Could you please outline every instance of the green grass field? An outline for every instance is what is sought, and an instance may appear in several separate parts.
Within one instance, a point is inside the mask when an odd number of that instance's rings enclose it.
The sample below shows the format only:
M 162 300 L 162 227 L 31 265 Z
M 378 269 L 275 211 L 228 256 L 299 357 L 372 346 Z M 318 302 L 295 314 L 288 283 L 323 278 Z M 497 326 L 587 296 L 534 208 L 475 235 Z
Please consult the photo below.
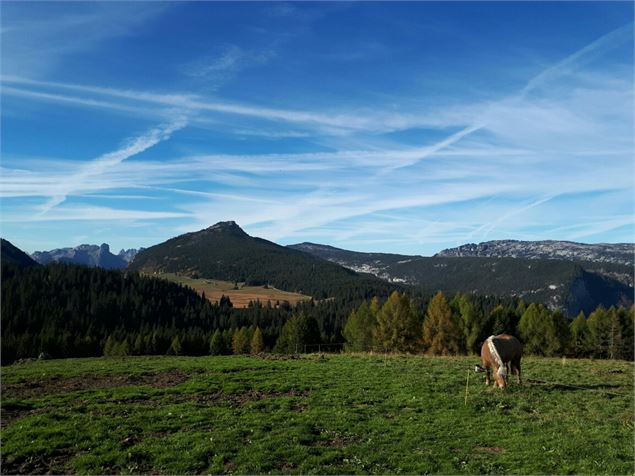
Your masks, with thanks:
M 520 387 L 513 381 L 507 391 L 484 387 L 484 375 L 472 373 L 476 357 L 438 358 L 403 356 L 370 356 L 310 355 L 297 359 L 246 357 L 148 357 L 80 359 L 34 362 L 2 368 L 2 474 L 89 473 L 97 474 L 128 473 L 306 473 L 317 474 L 410 473 L 478 474 L 487 473 L 524 474 L 634 474 L 633 425 L 633 364 L 629 362 L 527 358 L 523 360 L 525 379 L 551 382 L 546 384 L 528 382 Z M 586 390 L 560 386 L 556 383 L 586 386 Z M 466 405 L 465 401 L 467 372 L 470 378 Z

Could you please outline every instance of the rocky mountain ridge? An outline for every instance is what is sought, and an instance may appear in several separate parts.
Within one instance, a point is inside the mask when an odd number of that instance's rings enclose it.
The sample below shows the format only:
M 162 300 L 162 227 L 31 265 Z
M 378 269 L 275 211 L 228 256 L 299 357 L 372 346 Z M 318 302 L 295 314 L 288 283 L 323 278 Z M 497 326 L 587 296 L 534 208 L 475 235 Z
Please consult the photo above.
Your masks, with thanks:
M 632 266 L 635 259 L 635 244 L 629 243 L 611 243 L 589 244 L 565 241 L 549 240 L 537 241 L 501 240 L 495 240 L 476 244 L 470 243 L 454 248 L 445 249 L 433 256 L 438 257 L 505 257 L 535 259 L 560 259 L 564 260 L 619 264 Z
M 126 268 L 140 250 L 134 249 L 122 250 L 117 254 L 112 253 L 108 244 L 104 243 L 101 246 L 95 245 L 83 244 L 76 247 L 61 248 L 48 251 L 36 251 L 30 256 L 37 262 L 44 265 L 55 262 L 79 264 L 94 267 L 100 267 L 108 269 L 122 269 Z

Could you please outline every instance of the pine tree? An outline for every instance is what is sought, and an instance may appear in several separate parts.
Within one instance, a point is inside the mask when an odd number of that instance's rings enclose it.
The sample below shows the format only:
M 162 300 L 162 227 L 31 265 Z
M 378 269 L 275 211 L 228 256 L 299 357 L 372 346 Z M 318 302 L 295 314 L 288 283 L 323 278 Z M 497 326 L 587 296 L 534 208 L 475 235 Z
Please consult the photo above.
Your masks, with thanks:
M 103 353 L 104 356 L 112 356 L 116 354 L 114 354 L 115 348 L 115 343 L 113 337 L 109 335 L 105 343 Z
M 569 348 L 575 357 L 584 357 L 588 354 L 589 348 L 589 330 L 586 319 L 582 310 L 572 322 L 570 326 L 570 335 Z
M 587 320 L 587 324 L 589 329 L 590 340 L 589 338 L 591 354 L 595 357 L 608 357 L 609 338 L 609 321 L 606 310 L 604 307 L 600 305 L 590 314 Z
M 230 355 L 232 352 L 233 339 L 234 331 L 233 329 L 227 329 L 223 332 L 223 336 L 225 353 L 224 355 Z
M 262 333 L 259 327 L 256 327 L 251 340 L 251 354 L 261 354 L 264 350 L 264 341 Z
M 556 323 L 552 314 L 541 304 L 532 303 L 527 308 L 520 320 L 518 326 L 518 330 L 526 352 L 532 354 L 551 356 L 556 355 L 561 349 L 561 343 L 558 336 Z
M 143 342 L 143 337 L 139 334 L 138 333 L 134 341 L 133 350 L 133 354 L 136 355 L 141 355 L 144 353 Z
M 427 307 L 426 316 L 423 325 L 423 339 L 424 349 L 429 353 L 435 355 L 451 355 L 459 353 L 461 336 L 460 330 L 454 320 L 452 311 L 443 293 L 439 291 L 431 300 Z
M 308 346 L 308 350 L 320 342 L 320 334 L 317 322 L 314 317 L 308 317 L 303 311 L 298 314 L 294 314 L 284 325 L 273 350 L 278 353 L 295 353 L 304 352 Z
M 617 314 L 619 322 L 620 320 L 622 339 L 622 349 L 620 353 L 621 358 L 628 360 L 634 360 L 635 344 L 634 326 L 635 306 L 631 306 L 628 310 L 622 307 L 619 308 Z
M 616 309 L 612 306 L 607 313 L 608 334 L 607 353 L 608 358 L 614 359 L 620 358 L 622 353 L 622 327 L 618 317 Z
M 220 330 L 216 329 L 210 341 L 209 351 L 211 355 L 223 355 L 227 353 L 227 350 L 225 346 L 225 340 Z
M 249 343 L 248 333 L 246 327 L 242 327 L 234 333 L 232 340 L 232 350 L 235 355 L 238 355 L 246 353 L 245 350 Z
M 244 345 L 242 351 L 243 354 L 250 354 L 251 352 L 251 342 L 253 338 L 253 336 L 255 332 L 255 327 L 251 326 L 246 328 L 245 333 L 245 338 Z
M 182 351 L 182 346 L 180 337 L 178 335 L 173 338 L 169 348 L 167 352 L 170 355 L 181 355 Z
M 131 355 L 132 351 L 132 346 L 128 337 L 126 337 L 118 346 L 118 348 L 117 355 L 124 356 L 126 356 Z
M 373 345 L 373 336 L 377 323 L 377 315 L 373 311 L 371 306 L 365 300 L 357 310 L 352 311 L 347 321 L 342 333 L 346 341 L 344 348 L 346 352 L 362 352 L 371 350 Z
M 556 309 L 552 314 L 553 325 L 555 329 L 555 338 L 558 342 L 558 346 L 556 350 L 559 353 L 563 353 L 569 348 L 569 344 L 571 337 L 570 331 L 569 320 L 564 313 L 560 309 Z
M 493 309 L 488 318 L 486 328 L 487 326 L 489 332 L 481 333 L 481 340 L 483 340 L 491 335 L 507 334 L 514 335 L 516 334 L 516 329 L 519 318 L 513 309 L 506 308 L 502 305 L 498 305 Z
M 464 294 L 457 294 L 453 300 L 451 308 L 456 308 L 458 315 L 458 319 L 454 318 L 455 322 L 459 322 L 463 337 L 462 346 L 469 354 L 477 354 L 480 350 L 478 346 L 485 322 L 478 314 L 468 295 Z

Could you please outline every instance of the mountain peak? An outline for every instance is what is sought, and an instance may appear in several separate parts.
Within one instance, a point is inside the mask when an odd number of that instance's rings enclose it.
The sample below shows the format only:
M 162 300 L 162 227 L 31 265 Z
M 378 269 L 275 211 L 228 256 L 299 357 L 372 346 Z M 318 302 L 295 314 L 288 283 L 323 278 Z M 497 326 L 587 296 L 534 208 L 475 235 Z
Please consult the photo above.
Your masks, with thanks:
M 207 228 L 205 231 L 217 233 L 230 233 L 236 235 L 245 236 L 249 235 L 234 221 L 221 221 Z

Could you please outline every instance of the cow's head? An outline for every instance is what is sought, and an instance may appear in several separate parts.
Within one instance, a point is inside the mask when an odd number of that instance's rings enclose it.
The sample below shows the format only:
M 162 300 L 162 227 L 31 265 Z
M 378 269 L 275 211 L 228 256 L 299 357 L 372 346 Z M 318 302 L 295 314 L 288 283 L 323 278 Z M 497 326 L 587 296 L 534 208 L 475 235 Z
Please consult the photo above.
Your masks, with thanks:
M 506 388 L 507 384 L 507 380 L 508 378 L 506 370 L 504 366 L 501 366 L 497 371 L 493 372 L 493 376 L 495 380 L 497 386 L 502 389 Z

